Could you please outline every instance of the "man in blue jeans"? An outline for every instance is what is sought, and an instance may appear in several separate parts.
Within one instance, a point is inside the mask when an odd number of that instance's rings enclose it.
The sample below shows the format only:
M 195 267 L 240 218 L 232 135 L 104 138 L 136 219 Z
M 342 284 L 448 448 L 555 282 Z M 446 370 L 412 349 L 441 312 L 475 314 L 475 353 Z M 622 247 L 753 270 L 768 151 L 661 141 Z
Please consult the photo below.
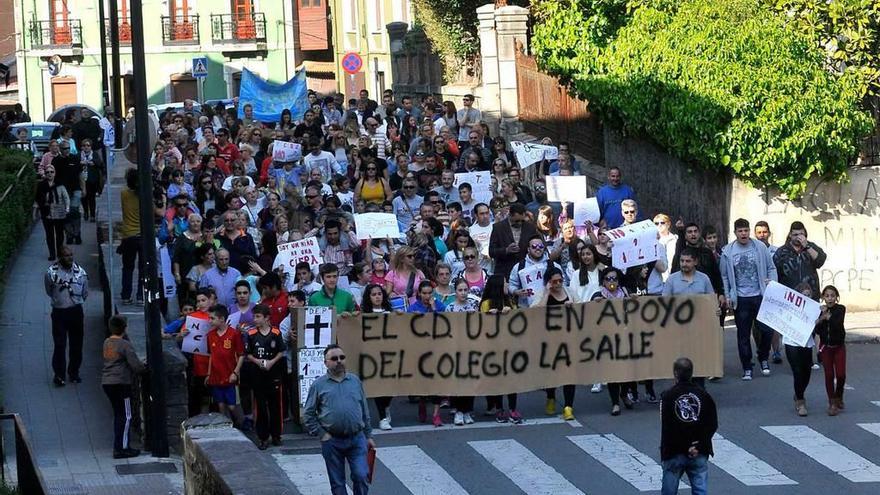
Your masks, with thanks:
M 705 495 L 708 491 L 708 458 L 713 455 L 712 438 L 717 429 L 717 411 L 714 401 L 706 391 L 692 382 L 693 364 L 689 358 L 679 358 L 674 364 L 675 385 L 661 394 L 661 457 L 663 473 L 661 495 L 677 494 L 682 474 L 687 473 L 693 495 Z
M 760 332 L 760 339 L 757 343 L 759 360 L 763 375 L 768 376 L 770 372 L 768 361 L 770 347 L 773 335 L 773 330 L 756 319 L 766 285 L 771 281 L 777 281 L 777 270 L 766 244 L 750 237 L 750 226 L 748 220 L 740 218 L 734 224 L 736 239 L 722 249 L 721 257 L 719 262 L 725 294 L 729 307 L 733 309 L 737 330 L 738 350 L 743 370 L 742 380 L 752 380 L 752 368 L 751 331 L 753 323 Z
M 368 471 L 367 456 L 368 446 L 375 448 L 375 443 L 372 437 L 369 410 L 360 380 L 357 376 L 346 371 L 344 351 L 337 345 L 332 343 L 324 351 L 324 361 L 328 371 L 311 385 L 305 407 L 305 426 L 310 434 L 321 438 L 322 454 L 324 458 L 333 495 L 346 495 L 345 472 L 345 462 L 348 461 L 354 495 L 366 495 L 368 491 Z

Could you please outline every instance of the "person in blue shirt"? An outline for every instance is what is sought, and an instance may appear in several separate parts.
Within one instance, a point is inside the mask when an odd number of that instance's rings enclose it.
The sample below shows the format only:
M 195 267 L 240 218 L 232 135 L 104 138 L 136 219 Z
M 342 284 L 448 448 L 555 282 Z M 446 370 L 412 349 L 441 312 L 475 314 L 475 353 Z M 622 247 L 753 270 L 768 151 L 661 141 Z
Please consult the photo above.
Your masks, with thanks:
M 601 219 L 605 221 L 606 228 L 617 228 L 625 222 L 621 211 L 621 202 L 627 199 L 635 200 L 635 191 L 628 185 L 622 183 L 620 168 L 614 166 L 609 168 L 607 176 L 608 182 L 599 189 L 596 195 L 600 211 Z

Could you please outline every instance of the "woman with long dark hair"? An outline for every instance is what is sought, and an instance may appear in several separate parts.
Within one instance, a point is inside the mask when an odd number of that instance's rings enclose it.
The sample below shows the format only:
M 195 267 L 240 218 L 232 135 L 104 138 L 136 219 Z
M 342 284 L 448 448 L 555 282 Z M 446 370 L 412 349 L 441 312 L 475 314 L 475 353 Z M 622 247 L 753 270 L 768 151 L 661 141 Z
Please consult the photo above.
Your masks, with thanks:
M 600 273 L 600 278 L 601 284 L 600 288 L 590 299 L 594 301 L 608 299 L 620 299 L 629 297 L 627 290 L 621 285 L 624 275 L 621 270 L 612 266 L 603 269 Z M 621 413 L 620 404 L 620 399 L 623 398 L 624 404 L 627 409 L 632 409 L 633 403 L 628 394 L 636 392 L 637 386 L 635 381 L 621 383 L 608 383 L 608 390 L 612 405 L 611 416 L 617 416 Z
M 361 304 L 361 312 L 365 314 L 374 313 L 390 313 L 392 309 L 389 300 L 388 295 L 380 285 L 376 284 L 368 284 L 364 289 L 364 295 Z M 392 429 L 390 413 L 390 405 L 393 397 L 377 397 L 373 399 L 379 415 L 379 428 L 386 431 Z
M 510 297 L 506 292 L 506 283 L 503 274 L 492 274 L 488 279 L 483 290 L 480 305 L 480 312 L 493 314 L 498 313 L 507 313 L 517 306 L 515 299 Z M 507 394 L 509 410 L 509 414 L 504 411 L 502 396 L 498 395 L 487 397 L 487 409 L 486 414 L 490 416 L 494 415 L 497 423 L 503 423 L 508 422 L 516 424 L 522 424 L 524 419 L 517 409 L 517 393 Z
M 38 207 L 45 231 L 49 254 L 48 261 L 54 261 L 63 244 L 64 237 L 64 225 L 70 206 L 70 198 L 63 184 L 56 181 L 56 168 L 49 164 L 44 170 L 45 178 L 38 183 L 35 200 Z

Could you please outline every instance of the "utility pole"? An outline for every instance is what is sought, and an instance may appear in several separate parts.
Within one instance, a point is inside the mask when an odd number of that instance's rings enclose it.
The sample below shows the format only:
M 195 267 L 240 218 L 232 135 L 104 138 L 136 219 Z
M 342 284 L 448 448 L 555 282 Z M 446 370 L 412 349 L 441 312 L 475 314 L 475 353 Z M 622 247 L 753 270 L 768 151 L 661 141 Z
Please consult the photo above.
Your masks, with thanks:
M 133 82 L 135 109 L 134 115 L 137 145 L 137 165 L 139 173 L 140 226 L 142 240 L 143 272 L 145 292 L 144 307 L 147 343 L 147 360 L 150 371 L 150 390 L 151 400 L 148 420 L 151 427 L 150 449 L 154 457 L 169 457 L 166 417 L 165 380 L 159 304 L 162 289 L 158 283 L 156 260 L 155 231 L 153 219 L 153 194 L 150 157 L 151 153 L 147 107 L 146 65 L 145 61 L 142 0 L 131 0 L 131 30 Z
M 110 41 L 112 52 L 111 56 L 112 60 L 112 101 L 115 118 L 114 122 L 115 138 L 116 141 L 115 146 L 117 149 L 122 147 L 122 124 L 125 116 L 121 100 L 121 93 L 120 86 L 122 79 L 120 64 L 119 33 L 119 24 L 117 0 L 108 0 L 110 13 Z
M 101 41 L 100 52 L 101 59 L 102 105 L 101 112 L 110 104 L 110 100 L 108 83 L 107 56 L 107 39 L 104 0 L 98 0 L 99 24 L 99 37 Z M 116 0 L 110 0 L 113 4 Z

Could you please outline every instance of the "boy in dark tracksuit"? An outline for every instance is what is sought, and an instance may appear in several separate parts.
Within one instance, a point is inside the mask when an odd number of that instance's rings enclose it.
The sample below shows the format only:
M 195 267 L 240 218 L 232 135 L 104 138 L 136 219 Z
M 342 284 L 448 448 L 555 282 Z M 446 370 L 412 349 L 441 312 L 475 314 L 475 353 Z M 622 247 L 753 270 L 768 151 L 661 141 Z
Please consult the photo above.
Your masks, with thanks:
M 135 457 L 139 455 L 140 451 L 129 447 L 129 436 L 132 413 L 131 399 L 133 375 L 144 372 L 144 366 L 138 357 L 132 345 L 125 335 L 127 320 L 119 314 L 110 318 L 109 323 L 111 334 L 103 343 L 103 357 L 102 386 L 111 403 L 114 414 L 114 448 L 113 457 L 117 459 Z
M 674 365 L 674 375 L 677 383 L 661 394 L 661 456 L 663 472 L 661 495 L 677 494 L 679 482 L 683 474 L 687 473 L 691 486 L 691 493 L 695 495 L 703 495 L 707 494 L 708 458 L 713 455 L 712 438 L 718 427 L 716 406 L 710 395 L 702 388 L 692 382 L 693 364 L 689 358 L 679 358 Z
M 273 445 L 280 446 L 283 416 L 281 408 L 281 381 L 287 366 L 284 360 L 285 342 L 279 329 L 270 325 L 270 308 L 263 304 L 258 304 L 252 310 L 256 327 L 248 331 L 245 349 L 245 360 L 248 371 L 247 376 L 250 383 L 254 399 L 254 412 L 256 416 L 256 430 L 259 441 L 258 448 L 265 450 L 268 446 L 268 441 L 271 434 Z

